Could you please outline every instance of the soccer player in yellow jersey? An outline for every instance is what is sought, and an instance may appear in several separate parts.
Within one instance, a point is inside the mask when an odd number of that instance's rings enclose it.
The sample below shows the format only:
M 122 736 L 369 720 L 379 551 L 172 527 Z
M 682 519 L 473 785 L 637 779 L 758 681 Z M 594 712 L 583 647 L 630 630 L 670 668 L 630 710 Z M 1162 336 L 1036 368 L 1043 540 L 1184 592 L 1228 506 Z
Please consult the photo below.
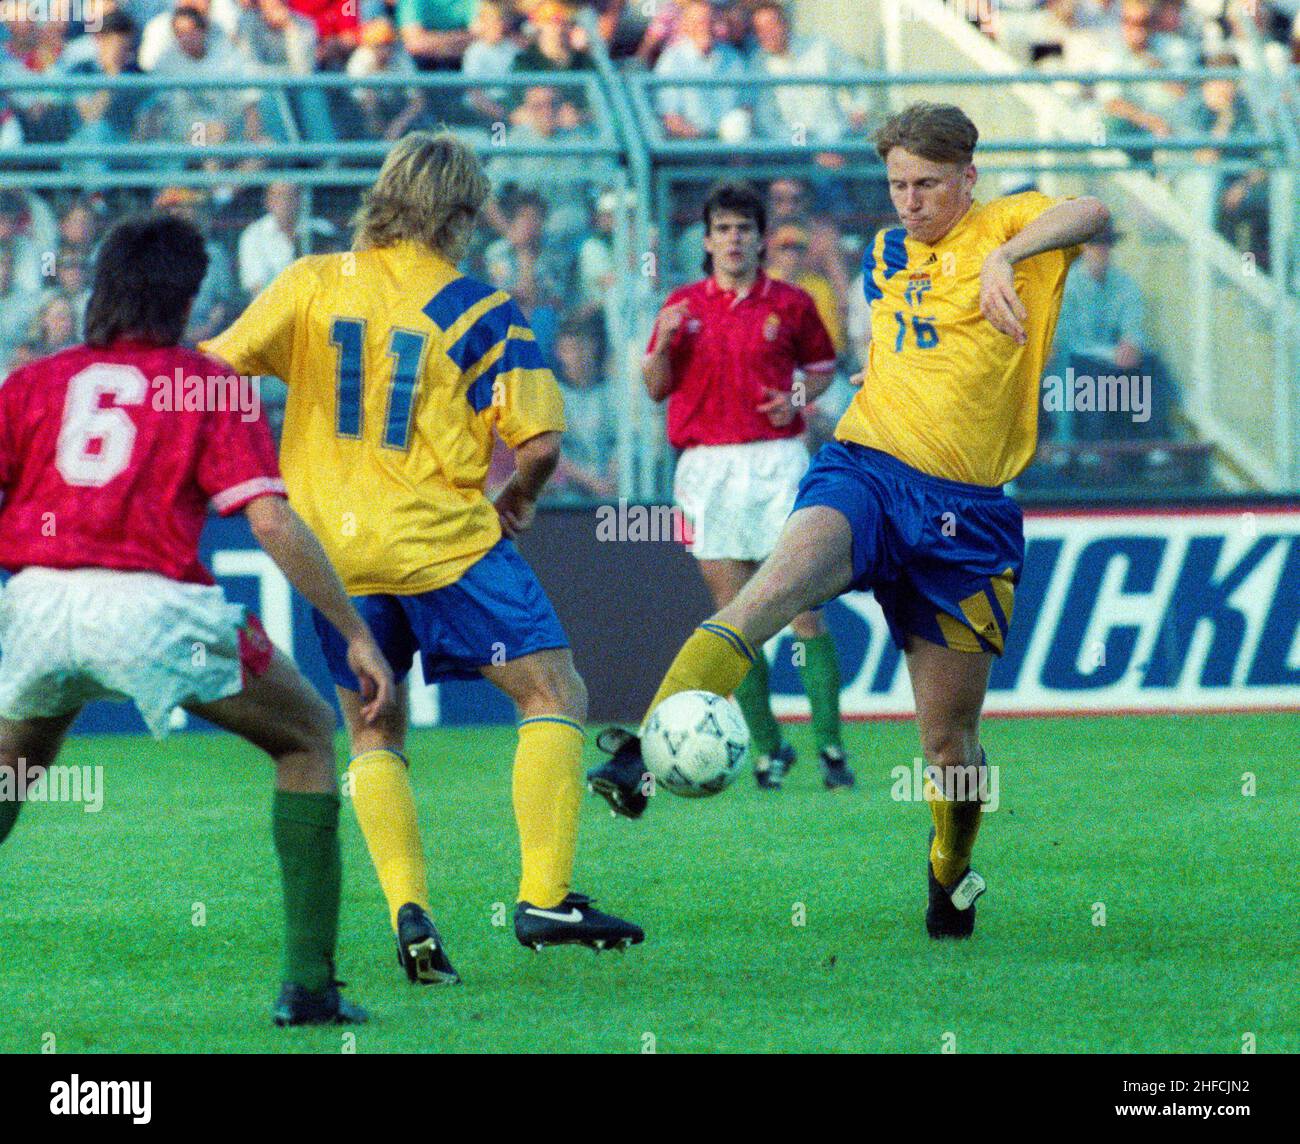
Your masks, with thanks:
M 1058 316 L 1066 274 L 1082 243 L 1101 231 L 1110 215 L 1096 198 L 1055 199 L 1033 192 L 975 203 L 977 128 L 958 107 L 919 102 L 892 116 L 875 137 L 901 224 L 876 234 L 865 255 L 865 287 L 871 307 L 871 345 L 862 387 L 836 429 L 836 441 L 819 450 L 801 484 L 796 503 L 773 553 L 730 605 L 701 625 L 680 651 L 649 708 L 682 689 L 732 694 L 762 646 L 797 614 L 851 589 L 873 589 L 908 666 L 914 693 L 934 828 L 929 851 L 927 930 L 933 938 L 966 937 L 974 931 L 974 903 L 986 884 L 969 866 L 988 774 L 978 726 L 994 655 L 1002 654 L 1023 556 L 1022 513 L 1001 488 L 1029 463 L 1035 449 L 1039 382 Z M 646 806 L 638 741 L 625 732 L 611 759 L 588 775 L 621 812 L 636 818 Z
M 280 461 L 291 503 L 319 536 L 359 613 L 367 619 L 401 686 L 395 717 L 368 726 L 360 716 L 366 701 L 335 630 L 317 616 L 316 626 L 350 735 L 353 803 L 386 898 L 403 968 L 413 983 L 455 983 L 458 979 L 432 922 L 425 865 L 405 751 L 409 709 L 406 675 L 419 653 L 426 680 L 485 677 L 515 701 L 520 718 L 512 788 L 523 867 L 515 918 L 516 936 L 527 947 L 574 942 L 600 948 L 643 941 L 641 928 L 596 910 L 587 896 L 570 892 L 580 800 L 586 693 L 552 604 L 510 539 L 530 526 L 539 494 L 557 464 L 564 425 L 561 395 L 518 305 L 507 295 L 456 270 L 491 188 L 474 153 L 451 136 L 416 132 L 395 144 L 357 217 L 354 251 L 298 259 L 261 293 L 232 327 L 205 346 L 246 375 L 275 375 L 289 385 Z M 517 470 L 493 504 L 483 493 L 495 433 L 514 451 Z

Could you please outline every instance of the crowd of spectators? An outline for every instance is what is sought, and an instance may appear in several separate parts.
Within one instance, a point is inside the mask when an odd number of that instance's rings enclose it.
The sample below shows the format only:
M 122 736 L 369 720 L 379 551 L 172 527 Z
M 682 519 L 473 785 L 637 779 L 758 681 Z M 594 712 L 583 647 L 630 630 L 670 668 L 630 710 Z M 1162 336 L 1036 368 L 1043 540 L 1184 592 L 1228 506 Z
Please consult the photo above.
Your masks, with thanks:
M 0 148 L 43 143 L 79 144 L 72 167 L 99 172 L 130 164 L 113 151 L 131 142 L 200 147 L 236 142 L 273 147 L 282 142 L 397 138 L 409 130 L 447 125 L 527 148 L 588 139 L 596 132 L 579 87 L 558 82 L 521 87 L 501 81 L 524 71 L 573 78 L 593 69 L 592 46 L 575 4 L 557 0 L 114 0 L 82 5 L 85 24 L 27 20 L 20 4 L 0 21 L 0 93 L 5 76 L 161 75 L 179 80 L 175 87 L 23 91 L 0 95 Z M 315 194 L 308 213 L 301 187 L 286 181 L 261 188 L 235 178 L 206 190 L 176 184 L 157 193 L 108 190 L 91 195 L 0 192 L 0 371 L 78 339 L 96 240 L 114 216 L 149 205 L 190 218 L 205 235 L 210 266 L 192 312 L 190 340 L 221 330 L 275 274 L 301 253 L 341 248 L 356 194 Z M 466 268 L 517 296 L 563 386 L 572 431 L 557 486 L 561 494 L 592 495 L 614 488 L 612 362 L 627 355 L 616 345 L 614 228 L 633 202 L 618 195 L 612 162 L 562 163 L 541 153 L 491 159 L 488 170 L 496 190 Z M 734 89 L 660 88 L 659 109 L 667 133 L 678 138 L 764 136 L 831 142 L 866 126 L 870 108 L 859 93 L 822 87 L 750 88 L 744 81 L 757 75 L 828 77 L 860 66 L 831 42 L 796 34 L 783 4 L 752 0 L 665 0 L 653 6 L 607 0 L 591 4 L 605 48 L 626 67 L 687 78 L 719 68 L 739 81 Z M 833 330 L 843 331 L 841 305 L 847 262 L 819 276 L 804 240 L 839 251 L 839 234 L 828 237 L 807 186 L 796 185 L 799 201 L 773 213 L 788 225 L 773 250 L 773 272 L 808 282 Z M 415 79 L 423 72 L 461 73 L 473 86 L 266 87 L 264 77 L 322 72 Z M 221 159 L 201 150 L 162 159 L 163 170 L 224 170 Z M 211 79 L 248 81 L 248 86 L 203 87 Z M 266 162 L 245 157 L 238 165 L 254 169 Z
M 594 67 L 588 30 L 577 19 L 582 7 L 593 8 L 608 51 L 630 68 L 644 67 L 667 79 L 735 78 L 735 87 L 663 86 L 657 90 L 658 111 L 669 136 L 836 140 L 867 123 L 870 107 L 864 92 L 824 86 L 751 87 L 746 80 L 763 76 L 829 79 L 858 70 L 861 64 L 827 38 L 797 34 L 784 4 L 772 0 L 660 0 L 652 6 L 616 0 L 585 4 L 562 0 L 174 0 L 89 0 L 65 10 L 88 17 L 79 23 L 28 19 L 25 4 L 12 5 L 0 26 L 0 77 L 156 73 L 186 82 L 159 93 L 132 91 L 88 97 L 53 90 L 14 92 L 0 98 L 0 145 L 76 141 L 90 144 L 153 140 L 192 144 L 217 141 L 282 142 L 295 134 L 307 141 L 398 136 L 408 129 L 440 122 L 481 128 L 515 122 L 521 113 L 520 90 L 492 83 L 514 73 L 582 73 Z M 260 78 L 340 71 L 358 78 L 456 71 L 475 82 L 474 90 L 430 88 L 289 89 L 289 96 L 255 86 Z M 563 101 L 561 125 L 572 128 L 585 114 L 581 99 L 569 92 Z M 248 79 L 250 88 L 203 88 L 205 80 Z
M 84 146 L 71 165 L 90 171 L 128 165 L 113 149 L 132 142 L 201 146 L 236 141 L 273 147 L 286 141 L 381 140 L 441 124 L 539 151 L 489 159 L 494 193 L 465 269 L 516 295 L 562 385 L 570 429 L 556 486 L 559 496 L 604 496 L 616 487 L 614 424 L 634 347 L 617 344 L 616 283 L 644 266 L 618 267 L 613 234 L 635 202 L 620 195 L 612 161 L 557 162 L 543 147 L 595 138 L 597 126 L 574 79 L 594 69 L 593 47 L 578 7 L 593 9 L 604 46 L 622 67 L 681 82 L 654 85 L 652 102 L 669 139 L 780 140 L 812 159 L 807 178 L 770 179 L 767 271 L 811 292 L 840 356 L 839 376 L 808 419 L 815 438 L 828 436 L 866 359 L 866 309 L 858 267 L 865 238 L 894 217 L 881 179 L 846 168 L 834 145 L 867 134 L 884 106 L 850 77 L 863 66 L 837 43 L 796 27 L 790 5 L 773 0 L 602 0 L 581 5 L 561 0 L 110 0 L 86 1 L 93 26 L 26 21 L 19 5 L 0 21 L 0 149 L 63 141 Z M 195 341 L 223 329 L 267 282 L 302 253 L 344 248 L 358 192 L 235 179 L 204 190 L 176 184 L 157 193 L 112 189 L 86 194 L 0 190 L 0 373 L 79 338 L 95 243 L 113 217 L 148 205 L 190 218 L 206 236 L 210 267 L 193 309 L 188 337 Z M 1039 66 L 1139 75 L 1195 65 L 1233 66 L 1234 26 L 1209 0 L 1003 0 L 983 30 Z M 1236 82 L 1123 84 L 1117 80 L 1086 92 L 1108 134 L 1140 147 L 1189 130 L 1230 143 L 1255 129 Z M 1267 174 L 1223 175 L 1207 194 L 1215 225 L 1267 265 Z M 673 187 L 670 231 L 657 238 L 658 286 L 667 290 L 699 276 L 701 179 Z M 1097 335 L 1068 316 L 1080 296 L 1127 297 L 1096 251 L 1072 275 L 1058 354 L 1093 353 Z M 169 89 L 7 91 L 5 76 L 165 75 L 183 82 Z M 409 80 L 383 87 L 267 88 L 264 77 L 315 72 Z M 1300 0 L 1254 5 L 1264 37 L 1277 34 Z M 161 170 L 223 169 L 222 160 L 198 152 L 162 159 Z M 419 75 L 460 72 L 462 85 L 419 87 Z M 1120 337 L 1112 361 L 1121 366 L 1142 343 Z M 751 82 L 764 77 L 806 77 L 811 82 L 775 87 Z M 526 87 L 507 82 L 518 73 L 547 74 Z M 1195 159 L 1209 170 L 1217 150 L 1208 148 Z M 212 78 L 249 83 L 204 89 Z M 240 167 L 267 166 L 264 159 L 243 158 Z
M 1021 62 L 1047 70 L 1073 73 L 1104 72 L 1118 77 L 1113 81 L 1069 89 L 1080 98 L 1076 106 L 1092 116 L 1101 140 L 1122 143 L 1136 161 L 1151 160 L 1161 140 L 1179 136 L 1209 135 L 1227 147 L 1260 131 L 1237 84 L 1229 79 L 1190 84 L 1159 80 L 1161 72 L 1202 67 L 1237 68 L 1246 53 L 1274 71 L 1300 62 L 1300 0 L 1003 0 L 998 5 L 977 5 L 976 22 Z M 1227 151 L 1208 146 L 1191 157 L 1200 170 L 1189 176 L 1169 176 L 1180 196 L 1228 240 L 1268 269 L 1268 174 L 1262 168 L 1220 176 L 1206 168 Z

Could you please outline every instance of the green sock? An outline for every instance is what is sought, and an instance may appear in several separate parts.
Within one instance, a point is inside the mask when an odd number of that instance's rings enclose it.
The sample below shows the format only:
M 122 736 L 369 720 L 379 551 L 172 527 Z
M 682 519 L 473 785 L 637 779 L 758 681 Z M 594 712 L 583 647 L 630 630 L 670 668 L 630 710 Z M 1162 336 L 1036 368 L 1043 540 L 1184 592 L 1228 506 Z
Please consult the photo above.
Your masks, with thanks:
M 781 730 L 771 710 L 769 683 L 769 672 L 766 658 L 760 650 L 752 667 L 733 695 L 740 706 L 751 735 L 751 742 L 756 753 L 762 755 L 773 755 L 781 746 Z
M 842 747 L 839 702 L 841 679 L 835 645 L 831 633 L 824 633 L 811 639 L 796 641 L 796 649 L 802 647 L 800 674 L 811 709 L 811 721 L 818 752 L 828 747 Z
M 341 896 L 341 862 L 338 832 L 339 798 L 334 794 L 275 791 L 273 805 L 273 837 L 282 875 L 286 931 L 284 982 L 295 983 L 314 993 L 323 989 L 332 982 Z
M 16 823 L 22 805 L 16 797 L 12 800 L 6 800 L 0 801 L 0 843 L 3 843 L 10 833 Z

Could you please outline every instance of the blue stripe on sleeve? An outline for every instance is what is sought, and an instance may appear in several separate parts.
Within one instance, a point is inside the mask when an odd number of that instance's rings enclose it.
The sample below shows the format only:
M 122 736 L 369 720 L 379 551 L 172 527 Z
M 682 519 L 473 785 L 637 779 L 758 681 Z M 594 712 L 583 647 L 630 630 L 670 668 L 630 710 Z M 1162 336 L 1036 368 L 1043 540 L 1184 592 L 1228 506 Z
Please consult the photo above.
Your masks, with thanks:
M 476 413 L 480 413 L 492 403 L 493 389 L 496 379 L 503 373 L 518 369 L 528 370 L 546 368 L 540 349 L 535 341 L 510 338 L 506 343 L 501 356 L 470 385 L 466 396 Z M 520 313 L 517 325 L 525 325 L 525 321 Z
M 440 330 L 448 330 L 467 310 L 498 291 L 494 288 L 467 276 L 463 276 L 444 286 L 423 308 L 424 313 Z
M 906 229 L 897 227 L 886 232 L 884 242 L 885 278 L 889 279 L 894 274 L 905 269 L 907 265 L 907 256 L 905 246 Z
M 482 314 L 460 339 L 447 350 L 447 354 L 461 370 L 467 370 L 482 359 L 485 354 L 507 337 L 510 326 L 527 326 L 527 321 L 513 299 L 507 299 L 499 305 Z
M 503 303 L 484 314 L 445 352 L 462 372 L 472 366 L 505 337 L 510 324 L 509 303 Z
M 867 302 L 872 303 L 884 296 L 873 278 L 877 265 L 874 252 L 875 240 L 874 236 L 868 244 L 863 259 L 863 270 L 864 290 Z

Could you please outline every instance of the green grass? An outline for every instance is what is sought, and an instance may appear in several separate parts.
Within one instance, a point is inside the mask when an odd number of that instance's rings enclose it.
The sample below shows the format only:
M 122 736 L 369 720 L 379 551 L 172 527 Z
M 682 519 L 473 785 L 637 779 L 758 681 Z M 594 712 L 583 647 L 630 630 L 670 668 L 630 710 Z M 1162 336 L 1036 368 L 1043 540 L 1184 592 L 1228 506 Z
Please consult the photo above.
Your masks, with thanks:
M 1300 907 L 1295 868 L 1298 718 L 1285 716 L 991 721 L 984 730 L 991 761 L 1001 765 L 1000 810 L 986 817 L 976 863 L 990 881 L 973 942 L 933 944 L 923 934 L 925 807 L 891 800 L 891 767 L 912 765 L 916 732 L 910 724 L 855 725 L 847 731 L 860 789 L 836 796 L 821 791 L 804 726 L 791 731 L 805 757 L 780 794 L 758 792 L 747 774 L 725 795 L 696 803 L 658 795 L 642 823 L 615 822 L 595 799 L 585 799 L 576 886 L 646 926 L 647 944 L 624 955 L 520 948 L 508 924 L 518 869 L 509 787 L 513 734 L 507 729 L 440 730 L 416 735 L 411 748 L 438 923 L 466 983 L 458 989 L 413 990 L 396 968 L 382 899 L 351 811 L 344 809 L 345 882 L 339 970 L 375 1019 L 357 1032 L 356 1051 L 639 1052 L 651 1042 L 658 1051 L 939 1051 L 951 1033 L 958 1051 L 1240 1052 L 1243 1034 L 1254 1033 L 1260 1053 L 1299 1051 L 1294 926 Z M 93 815 L 74 805 L 29 805 L 0 854 L 0 1052 L 36 1052 L 51 1033 L 58 1051 L 340 1052 L 340 1030 L 275 1031 L 269 1021 L 280 951 L 279 897 L 269 826 L 270 767 L 231 737 L 175 736 L 163 744 L 125 737 L 72 740 L 60 762 L 105 766 L 105 807 Z M 1245 771 L 1257 775 L 1258 794 L 1242 796 Z M 1096 902 L 1105 903 L 1106 925 L 1093 925 Z M 192 925 L 196 902 L 206 911 L 206 925 Z

